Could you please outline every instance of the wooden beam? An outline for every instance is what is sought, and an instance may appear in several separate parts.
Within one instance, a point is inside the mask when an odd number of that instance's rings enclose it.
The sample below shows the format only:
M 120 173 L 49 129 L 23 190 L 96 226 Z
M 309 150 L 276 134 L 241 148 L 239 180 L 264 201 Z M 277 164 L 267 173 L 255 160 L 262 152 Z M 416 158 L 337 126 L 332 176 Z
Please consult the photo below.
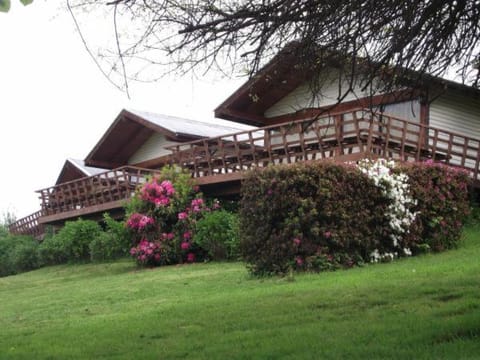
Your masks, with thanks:
M 95 167 L 103 168 L 107 169 L 104 171 L 106 171 L 120 167 L 124 165 L 126 164 L 124 164 L 106 161 L 92 160 L 85 160 L 85 165 Z
M 250 113 L 231 109 L 222 107 L 215 110 L 215 117 L 232 120 L 249 125 L 258 126 L 264 126 L 267 119 L 265 117 Z
M 81 209 L 68 211 L 51 215 L 41 216 L 38 220 L 39 224 L 47 224 L 66 219 L 79 217 L 83 215 L 91 214 L 108 210 L 119 208 L 123 208 L 128 200 L 126 198 L 121 200 L 114 201 L 107 203 L 87 207 Z
M 140 162 L 133 165 L 134 166 L 150 169 L 157 169 L 162 167 L 168 164 L 172 161 L 172 156 L 170 155 L 167 155 L 159 157 Z
M 221 174 L 217 175 L 200 177 L 201 178 L 195 178 L 195 180 L 196 184 L 200 186 L 207 185 L 222 183 L 233 181 L 237 181 L 243 179 L 245 174 L 244 172 L 236 172 L 225 174 Z

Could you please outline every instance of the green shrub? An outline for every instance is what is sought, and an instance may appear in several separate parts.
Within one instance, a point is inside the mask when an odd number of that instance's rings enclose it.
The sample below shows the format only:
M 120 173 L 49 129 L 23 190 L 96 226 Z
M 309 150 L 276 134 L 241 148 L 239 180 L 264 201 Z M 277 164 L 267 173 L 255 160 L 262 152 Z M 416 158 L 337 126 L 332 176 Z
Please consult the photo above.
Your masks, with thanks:
M 38 250 L 39 246 L 37 241 L 29 236 L 7 235 L 5 236 L 0 236 L 0 276 L 6 276 L 23 272 L 35 269 L 40 266 L 40 262 Z
M 193 242 L 197 222 L 207 213 L 218 208 L 218 203 L 214 202 L 210 207 L 198 191 L 189 173 L 183 172 L 178 168 L 168 167 L 162 169 L 162 173 L 146 181 L 136 192 L 135 196 L 126 208 L 126 225 L 130 232 L 133 245 L 129 253 L 134 257 L 139 265 L 154 266 L 203 261 L 206 256 L 206 251 Z
M 408 230 L 399 233 L 392 224 L 392 208 L 399 205 L 385 192 L 390 186 L 379 177 L 380 186 L 370 177 L 362 173 L 355 165 L 324 163 L 298 164 L 291 166 L 277 166 L 251 172 L 243 182 L 240 209 L 240 251 L 253 274 L 284 274 L 292 269 L 319 271 L 351 266 L 372 261 L 386 261 L 397 257 L 410 255 L 412 251 L 418 253 L 426 249 L 441 250 L 454 246 L 460 237 L 462 221 L 468 211 L 467 188 L 468 176 L 464 173 L 454 169 L 429 163 L 402 166 L 397 170 L 405 172 L 408 176 L 399 186 L 407 185 L 409 196 L 415 200 L 408 203 L 408 213 L 415 214 L 414 220 L 408 220 Z
M 39 253 L 42 265 L 53 265 L 62 264 L 68 262 L 70 255 L 62 239 L 53 233 L 46 235 L 39 248 Z
M 129 250 L 131 246 L 130 234 L 126 227 L 124 222 L 117 221 L 111 218 L 109 213 L 104 214 L 105 231 L 101 233 L 92 240 L 89 245 L 90 257 L 92 261 L 100 261 L 111 260 L 126 256 L 129 254 Z
M 39 252 L 39 246 L 38 241 L 30 237 L 25 237 L 25 240 L 17 243 L 14 250 L 13 255 L 14 267 L 17 273 L 33 270 L 38 268 L 41 266 L 41 262 Z
M 102 234 L 102 229 L 95 221 L 79 219 L 75 221 L 67 221 L 62 229 L 56 234 L 51 237 L 47 237 L 43 242 L 41 246 L 41 257 L 44 262 L 49 265 L 89 260 L 90 258 L 90 243 Z
M 306 268 L 314 270 L 321 270 L 325 268 L 324 259 L 329 260 L 333 267 L 350 266 L 367 258 L 374 249 L 381 248 L 389 223 L 383 216 L 389 203 L 371 180 L 354 168 L 330 163 L 316 163 L 311 165 L 301 164 L 293 166 L 278 166 L 251 172 L 242 184 L 242 197 L 240 209 L 241 251 L 243 257 L 249 265 L 251 271 L 256 274 L 285 273 L 292 268 Z
M 440 251 L 455 247 L 460 239 L 464 222 L 468 219 L 469 211 L 469 200 L 468 187 L 470 180 L 467 171 L 428 161 L 411 165 L 405 164 L 397 169 L 408 175 L 413 196 L 417 201 L 416 211 L 418 212 L 416 228 L 412 229 L 411 234 L 414 243 L 421 247 L 417 250 L 423 253 L 425 247 L 434 251 Z
M 213 260 L 231 260 L 238 259 L 239 254 L 238 251 L 239 244 L 238 225 L 238 219 L 237 215 L 223 210 L 219 210 L 210 213 L 206 213 L 203 218 L 198 221 L 196 225 L 196 230 L 193 241 L 200 247 L 207 251 L 209 258 Z

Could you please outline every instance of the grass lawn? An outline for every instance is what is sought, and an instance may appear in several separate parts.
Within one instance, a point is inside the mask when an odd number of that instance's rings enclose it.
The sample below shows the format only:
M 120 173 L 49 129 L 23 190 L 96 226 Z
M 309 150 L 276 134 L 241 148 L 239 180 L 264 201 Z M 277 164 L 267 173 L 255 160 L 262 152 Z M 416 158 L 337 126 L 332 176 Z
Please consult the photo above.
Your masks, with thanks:
M 293 278 L 251 279 L 242 263 L 202 264 L 151 269 L 138 269 L 129 261 L 104 264 L 50 267 L 19 275 L 0 279 L 0 359 L 69 359 L 73 358 L 152 359 L 357 359 L 480 359 L 480 230 L 471 228 L 465 231 L 465 240 L 459 249 L 439 254 L 401 260 L 391 264 L 381 264 L 331 273 L 297 275 Z

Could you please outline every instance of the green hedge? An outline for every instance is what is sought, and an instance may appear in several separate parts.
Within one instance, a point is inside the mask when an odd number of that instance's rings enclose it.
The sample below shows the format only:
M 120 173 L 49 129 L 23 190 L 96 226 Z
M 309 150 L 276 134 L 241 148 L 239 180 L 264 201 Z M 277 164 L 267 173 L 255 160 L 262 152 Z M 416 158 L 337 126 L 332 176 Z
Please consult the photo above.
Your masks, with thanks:
M 3 233 L 0 237 L 0 277 L 16 274 L 35 269 L 41 266 L 41 259 L 39 253 L 39 246 L 38 241 L 29 236 L 20 235 L 20 236 Z
M 415 221 L 396 247 L 392 243 L 392 233 L 386 213 L 392 202 L 370 178 L 360 172 L 356 166 L 325 162 L 287 166 L 277 166 L 251 172 L 243 182 L 240 209 L 240 251 L 253 274 L 283 274 L 293 269 L 319 271 L 351 266 L 370 261 L 374 251 L 395 256 L 404 256 L 407 251 L 420 252 L 426 245 L 437 251 L 453 246 L 460 236 L 462 220 L 468 208 L 466 184 L 469 178 L 464 173 L 433 164 L 419 164 L 402 167 L 398 170 L 408 173 L 412 196 L 418 201 L 412 210 L 419 213 Z M 440 200 L 446 198 L 445 207 Z

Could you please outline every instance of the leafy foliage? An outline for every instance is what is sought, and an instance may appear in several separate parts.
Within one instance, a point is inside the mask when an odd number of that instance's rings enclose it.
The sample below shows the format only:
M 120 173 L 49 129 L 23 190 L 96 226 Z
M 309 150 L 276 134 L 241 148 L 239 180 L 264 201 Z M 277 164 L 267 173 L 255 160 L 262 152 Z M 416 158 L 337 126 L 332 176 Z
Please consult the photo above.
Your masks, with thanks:
M 39 246 L 36 240 L 29 236 L 20 236 L 7 234 L 5 235 L 0 235 L 0 276 L 6 276 L 15 274 L 26 271 L 32 270 L 37 268 L 41 265 L 39 253 Z
M 370 261 L 373 253 L 376 259 L 390 260 L 394 257 L 410 255 L 402 250 L 409 249 L 419 252 L 425 243 L 437 250 L 451 247 L 459 239 L 463 217 L 468 206 L 465 174 L 445 167 L 427 164 L 416 164 L 405 168 L 409 180 L 412 196 L 417 201 L 407 203 L 412 213 L 420 214 L 400 238 L 392 227 L 390 214 L 395 199 L 384 194 L 384 189 L 354 166 L 328 163 L 315 163 L 272 167 L 261 171 L 257 170 L 250 173 L 243 184 L 240 213 L 241 251 L 253 274 L 283 274 L 295 269 L 319 271 L 351 266 Z M 440 190 L 431 192 L 430 183 Z M 444 205 L 443 196 L 449 200 Z
M 210 208 L 193 182 L 189 173 L 183 172 L 178 168 L 172 167 L 165 167 L 162 171 L 161 175 L 150 179 L 138 190 L 134 198 L 127 207 L 127 226 L 130 230 L 134 246 L 130 251 L 131 255 L 135 258 L 138 264 L 142 265 L 155 266 L 200 261 L 205 258 L 205 250 L 199 247 L 193 240 L 197 222 L 206 213 L 217 207 L 216 202 Z
M 417 226 L 411 229 L 411 236 L 417 244 L 421 245 L 419 251 L 423 248 L 439 251 L 455 247 L 460 239 L 462 227 L 469 214 L 468 186 L 470 182 L 467 171 L 428 161 L 414 166 L 404 165 L 398 169 L 409 176 L 413 196 L 418 202 L 416 209 L 418 216 Z
M 10 9 L 11 5 L 11 1 L 9 0 L 0 0 L 0 12 L 8 12 Z M 32 3 L 34 1 L 32 0 L 20 0 L 20 2 L 24 5 L 28 5 Z
M 90 257 L 90 244 L 93 240 L 102 235 L 102 230 L 99 224 L 94 221 L 79 219 L 75 221 L 67 221 L 62 229 L 56 234 L 51 237 L 46 238 L 41 245 L 41 252 L 46 264 L 57 264 L 67 262 L 89 261 Z
M 92 261 L 101 261 L 112 260 L 127 256 L 131 245 L 130 235 L 123 222 L 114 220 L 107 212 L 104 215 L 105 230 L 90 241 L 89 247 L 90 257 Z
M 238 218 L 236 214 L 222 210 L 205 213 L 202 219 L 197 221 L 195 234 L 193 238 L 193 242 L 207 251 L 209 258 L 213 260 L 234 260 L 238 259 L 239 255 L 238 249 L 239 245 L 239 237 Z

